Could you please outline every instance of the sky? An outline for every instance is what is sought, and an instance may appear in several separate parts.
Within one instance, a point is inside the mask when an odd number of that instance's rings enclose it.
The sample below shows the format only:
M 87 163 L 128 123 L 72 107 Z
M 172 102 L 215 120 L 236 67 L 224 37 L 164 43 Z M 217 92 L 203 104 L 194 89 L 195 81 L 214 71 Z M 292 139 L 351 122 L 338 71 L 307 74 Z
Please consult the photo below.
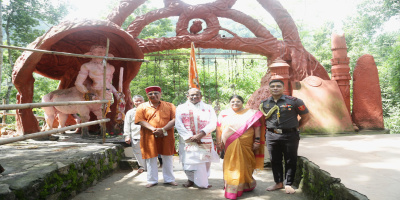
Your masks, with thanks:
M 337 29 L 341 29 L 341 20 L 345 19 L 347 16 L 351 15 L 355 12 L 357 3 L 362 0 L 284 0 L 280 0 L 281 4 L 286 8 L 295 20 L 305 23 L 313 27 L 317 27 L 322 25 L 324 21 L 330 19 L 334 21 Z M 65 19 L 82 18 L 98 19 L 107 15 L 110 0 L 69 0 L 75 7 L 71 13 Z M 232 7 L 245 13 L 250 14 L 259 20 L 273 20 L 270 16 L 268 12 L 263 9 L 256 0 L 237 0 L 237 3 Z M 182 0 L 189 4 L 198 4 L 212 2 L 215 0 Z M 152 0 L 153 5 L 159 8 L 163 6 L 163 0 Z

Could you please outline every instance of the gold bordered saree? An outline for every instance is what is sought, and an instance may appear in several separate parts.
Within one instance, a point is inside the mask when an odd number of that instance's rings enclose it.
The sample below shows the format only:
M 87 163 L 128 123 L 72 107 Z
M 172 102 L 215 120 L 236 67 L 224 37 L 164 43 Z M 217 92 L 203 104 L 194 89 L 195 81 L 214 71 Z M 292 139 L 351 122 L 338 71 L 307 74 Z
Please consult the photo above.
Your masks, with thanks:
M 235 199 L 238 197 L 242 196 L 243 192 L 252 191 L 256 186 L 256 182 L 252 175 L 255 169 L 263 169 L 264 163 L 264 153 L 265 135 L 261 131 L 261 142 L 260 149 L 255 152 L 252 151 L 254 140 L 255 130 L 254 128 L 262 125 L 259 120 L 263 115 L 260 111 L 249 109 L 245 109 L 236 113 L 232 109 L 228 109 L 221 112 L 218 118 L 218 128 L 220 129 L 221 139 L 225 146 L 225 154 L 223 166 L 225 186 L 225 197 L 229 199 Z

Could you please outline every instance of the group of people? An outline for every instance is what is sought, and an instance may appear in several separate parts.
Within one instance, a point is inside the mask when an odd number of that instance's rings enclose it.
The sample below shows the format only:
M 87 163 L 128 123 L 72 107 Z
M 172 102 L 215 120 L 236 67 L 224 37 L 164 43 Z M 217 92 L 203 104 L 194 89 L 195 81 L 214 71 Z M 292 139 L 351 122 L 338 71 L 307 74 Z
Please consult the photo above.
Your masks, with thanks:
M 253 177 L 253 171 L 264 168 L 264 147 L 266 142 L 269 151 L 275 185 L 268 187 L 266 191 L 272 191 L 284 188 L 287 194 L 291 194 L 296 191 L 292 186 L 296 172 L 297 152 L 299 141 L 299 130 L 309 119 L 308 110 L 303 101 L 294 97 L 283 94 L 284 84 L 281 80 L 272 80 L 269 84 L 272 96 L 261 102 L 259 110 L 248 109 L 244 107 L 245 100 L 239 95 L 233 95 L 230 99 L 230 108 L 222 111 L 217 116 L 212 106 L 201 101 L 202 97 L 201 90 L 194 88 L 188 90 L 187 101 L 176 108 L 173 104 L 161 100 L 162 90 L 157 86 L 152 86 L 145 89 L 148 102 L 144 102 L 144 98 L 139 95 L 132 96 L 135 107 L 128 111 L 125 118 L 124 133 L 126 143 L 132 144 L 133 150 L 140 166 L 137 172 L 147 171 L 147 188 L 158 185 L 158 173 L 157 156 L 161 155 L 163 162 L 162 169 L 164 184 L 177 186 L 173 171 L 173 156 L 175 149 L 174 126 L 179 134 L 179 156 L 182 167 L 188 179 L 182 187 L 196 187 L 206 189 L 212 187 L 208 181 L 211 163 L 220 161 L 220 157 L 215 150 L 214 146 L 224 153 L 223 170 L 225 198 L 234 199 L 241 196 L 243 192 L 252 191 L 256 186 L 256 181 Z M 216 129 L 216 143 L 215 145 L 211 134 Z M 284 158 L 284 168 L 282 162 Z

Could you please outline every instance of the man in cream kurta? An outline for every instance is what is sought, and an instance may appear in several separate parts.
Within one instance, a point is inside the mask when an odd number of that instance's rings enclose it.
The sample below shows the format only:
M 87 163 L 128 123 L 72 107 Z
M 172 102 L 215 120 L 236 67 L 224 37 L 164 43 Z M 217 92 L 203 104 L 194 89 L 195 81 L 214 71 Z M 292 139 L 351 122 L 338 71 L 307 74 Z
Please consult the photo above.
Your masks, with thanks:
M 134 95 L 132 99 L 135 107 L 128 111 L 125 116 L 124 125 L 124 132 L 123 136 L 125 137 L 125 141 L 127 144 L 131 144 L 133 149 L 133 153 L 137 160 L 139 165 L 138 173 L 143 173 L 146 169 L 145 161 L 142 157 L 140 146 L 140 132 L 141 126 L 135 124 L 135 118 L 136 110 L 139 105 L 144 102 L 144 98 L 140 95 Z
M 185 187 L 192 187 L 194 184 L 201 188 L 208 188 L 212 186 L 208 184 L 208 178 L 210 174 L 210 168 L 211 162 L 219 162 L 219 155 L 215 152 L 211 134 L 216 128 L 217 118 L 214 110 L 211 105 L 206 104 L 201 101 L 202 96 L 200 90 L 193 88 L 188 91 L 188 101 L 178 106 L 176 110 L 175 126 L 180 136 L 179 153 L 183 168 L 188 178 L 188 182 L 182 185 Z

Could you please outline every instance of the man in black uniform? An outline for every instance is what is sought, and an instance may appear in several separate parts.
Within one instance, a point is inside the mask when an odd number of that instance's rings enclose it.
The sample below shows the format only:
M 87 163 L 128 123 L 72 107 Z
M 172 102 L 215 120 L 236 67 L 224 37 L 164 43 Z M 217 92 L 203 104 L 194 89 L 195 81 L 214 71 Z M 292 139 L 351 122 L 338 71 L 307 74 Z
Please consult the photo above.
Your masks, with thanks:
M 291 186 L 294 180 L 296 170 L 297 156 L 297 152 L 300 138 L 299 134 L 299 130 L 309 119 L 309 115 L 307 107 L 304 104 L 302 100 L 291 96 L 283 95 L 284 87 L 284 83 L 280 80 L 272 80 L 269 84 L 271 95 L 273 96 L 261 102 L 260 109 L 266 117 L 266 138 L 271 161 L 274 180 L 276 184 L 267 188 L 267 191 L 271 191 L 280 189 L 284 187 L 283 182 L 286 178 L 285 190 L 289 195 L 296 192 Z M 284 156 L 285 164 L 285 179 L 284 178 L 283 174 L 282 155 Z M 298 122 L 298 115 L 302 118 Z

